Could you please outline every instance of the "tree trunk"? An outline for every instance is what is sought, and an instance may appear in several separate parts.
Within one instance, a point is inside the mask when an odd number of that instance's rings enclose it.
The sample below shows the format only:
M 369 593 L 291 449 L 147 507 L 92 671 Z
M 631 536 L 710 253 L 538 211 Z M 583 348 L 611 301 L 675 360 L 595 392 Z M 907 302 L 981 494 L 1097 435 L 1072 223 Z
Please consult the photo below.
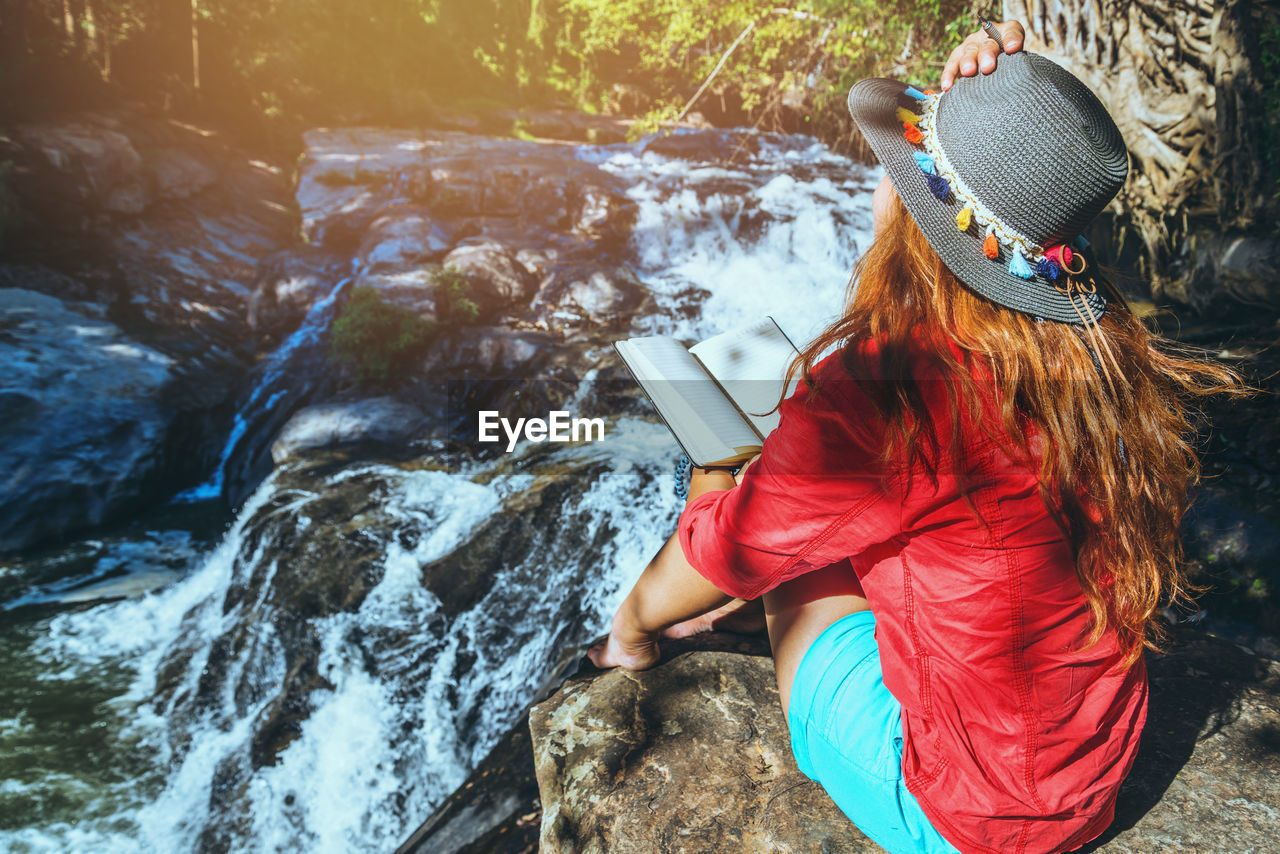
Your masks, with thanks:
M 1213 172 L 1219 215 L 1225 228 L 1251 229 L 1266 206 L 1262 142 L 1263 100 L 1257 65 L 1258 49 L 1257 32 L 1251 21 L 1250 4 L 1239 0 L 1220 0 L 1213 19 L 1214 75 L 1217 138 L 1213 159 Z
M 1230 284 L 1218 281 L 1216 260 L 1208 265 L 1196 254 L 1224 242 L 1207 238 L 1238 235 L 1255 241 L 1265 236 L 1246 233 L 1261 226 L 1275 214 L 1276 203 L 1263 177 L 1262 118 L 1256 27 L 1246 0 L 1004 0 L 1004 16 L 1022 21 L 1028 29 L 1027 48 L 1051 57 L 1085 81 L 1107 106 L 1121 130 L 1131 156 L 1131 173 L 1114 207 L 1121 229 L 1135 231 L 1143 246 L 1141 265 L 1154 293 L 1202 307 Z M 1280 287 L 1261 290 L 1280 300 Z M 1248 298 L 1256 299 L 1261 291 L 1251 285 Z
M 18 58 L 27 56 L 31 49 L 30 41 L 28 0 L 0 0 L 0 55 L 0 68 L 10 69 L 18 63 Z
M 190 0 L 190 22 L 191 44 L 191 66 L 193 89 L 199 92 L 200 84 L 199 42 L 198 23 L 199 15 L 198 0 Z

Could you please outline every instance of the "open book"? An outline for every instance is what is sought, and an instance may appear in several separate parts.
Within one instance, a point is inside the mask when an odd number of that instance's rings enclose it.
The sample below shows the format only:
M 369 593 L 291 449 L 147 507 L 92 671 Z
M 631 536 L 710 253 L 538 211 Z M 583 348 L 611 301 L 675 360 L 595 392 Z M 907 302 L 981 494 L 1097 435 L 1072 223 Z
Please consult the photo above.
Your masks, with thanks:
M 798 350 L 770 317 L 749 326 L 717 335 L 687 349 L 677 339 L 663 336 L 634 338 L 615 343 L 616 350 L 695 466 L 732 465 L 750 458 L 760 451 L 764 438 L 778 425 L 780 417 L 775 407 L 782 396 L 786 371 Z M 786 393 L 791 394 L 797 381 L 793 379 Z

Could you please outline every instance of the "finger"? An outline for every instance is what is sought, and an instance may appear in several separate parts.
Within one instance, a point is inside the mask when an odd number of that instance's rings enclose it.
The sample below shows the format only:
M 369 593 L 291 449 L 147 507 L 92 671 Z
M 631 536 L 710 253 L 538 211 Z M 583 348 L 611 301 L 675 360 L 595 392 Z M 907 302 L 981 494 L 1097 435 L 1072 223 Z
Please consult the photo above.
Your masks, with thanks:
M 980 50 L 977 42 L 964 44 L 964 52 L 959 67 L 959 72 L 961 76 L 976 76 L 978 69 L 978 57 Z M 994 42 L 990 43 L 994 46 Z
M 1023 26 L 1020 22 L 1014 20 L 995 24 L 1001 34 L 1001 38 L 1005 46 L 1005 52 L 1010 54 L 1015 53 L 1022 49 L 1025 38 L 1025 32 Z
M 978 68 L 985 74 L 988 74 L 995 70 L 997 62 L 996 58 L 1000 50 L 996 42 L 988 37 L 978 48 L 977 61 Z
M 952 86 L 956 77 L 960 72 L 961 64 L 965 59 L 971 48 L 983 39 L 988 38 L 984 32 L 980 31 L 969 35 L 966 39 L 951 52 L 945 64 L 941 80 L 941 88 L 945 91 Z
M 949 56 L 945 64 L 941 79 L 941 86 L 943 90 L 949 89 L 954 79 L 958 72 L 959 65 L 963 57 L 964 47 L 963 43 L 953 50 Z

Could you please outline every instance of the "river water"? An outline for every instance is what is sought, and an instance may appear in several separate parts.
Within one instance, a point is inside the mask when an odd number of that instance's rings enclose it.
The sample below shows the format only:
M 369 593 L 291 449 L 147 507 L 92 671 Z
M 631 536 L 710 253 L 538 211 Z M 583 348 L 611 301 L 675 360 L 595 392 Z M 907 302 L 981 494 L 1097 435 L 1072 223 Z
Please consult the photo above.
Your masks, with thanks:
M 229 518 L 211 518 L 213 502 L 179 504 L 99 538 L 17 557 L 0 566 L 0 652 L 6 668 L 0 694 L 0 850 L 14 851 L 176 852 L 198 850 L 389 850 L 405 838 L 512 726 L 553 673 L 562 649 L 600 634 L 625 591 L 670 531 L 679 511 L 670 470 L 679 450 L 657 421 L 623 418 L 609 423 L 609 441 L 593 445 L 524 446 L 512 457 L 482 463 L 426 457 L 416 464 L 356 462 L 307 482 L 277 470 Z M 834 155 L 807 137 L 775 138 L 736 166 L 662 157 L 637 146 L 581 146 L 569 152 L 625 179 L 639 212 L 629 248 L 632 265 L 656 296 L 656 313 L 635 319 L 632 334 L 660 332 L 696 340 L 770 313 L 797 343 L 807 342 L 839 311 L 851 264 L 871 237 L 870 196 L 881 174 Z M 308 623 L 318 680 L 289 740 L 271 765 L 244 760 L 278 689 L 289 682 L 286 625 L 266 618 L 284 542 L 329 536 L 337 522 L 322 510 L 331 492 L 358 488 L 377 498 L 377 521 L 359 532 L 377 580 L 358 608 L 326 614 Z M 502 561 L 471 600 L 456 608 L 424 586 L 420 569 L 476 548 L 474 534 L 499 518 L 519 520 L 540 494 L 556 494 L 556 517 L 531 548 Z M 262 404 L 279 399 L 289 383 L 274 373 Z

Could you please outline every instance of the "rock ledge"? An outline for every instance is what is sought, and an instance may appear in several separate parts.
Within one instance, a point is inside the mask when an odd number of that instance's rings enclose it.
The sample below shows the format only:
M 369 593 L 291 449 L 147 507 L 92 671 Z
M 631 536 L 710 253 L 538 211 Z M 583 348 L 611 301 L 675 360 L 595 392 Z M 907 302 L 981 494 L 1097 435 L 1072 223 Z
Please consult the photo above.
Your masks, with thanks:
M 772 661 L 759 641 L 743 642 L 744 655 L 720 637 L 718 649 L 678 652 L 650 672 L 632 673 L 616 670 L 569 682 L 530 713 L 535 765 L 544 811 L 541 834 L 541 852 L 777 852 L 874 852 L 882 850 L 859 833 L 819 787 L 796 770 L 778 703 Z M 1151 705 L 1141 753 L 1121 792 L 1115 823 L 1084 851 L 1104 852 L 1274 852 L 1274 829 L 1280 816 L 1280 791 L 1274 783 L 1280 773 L 1280 665 L 1211 636 L 1185 634 L 1167 654 L 1149 657 Z

